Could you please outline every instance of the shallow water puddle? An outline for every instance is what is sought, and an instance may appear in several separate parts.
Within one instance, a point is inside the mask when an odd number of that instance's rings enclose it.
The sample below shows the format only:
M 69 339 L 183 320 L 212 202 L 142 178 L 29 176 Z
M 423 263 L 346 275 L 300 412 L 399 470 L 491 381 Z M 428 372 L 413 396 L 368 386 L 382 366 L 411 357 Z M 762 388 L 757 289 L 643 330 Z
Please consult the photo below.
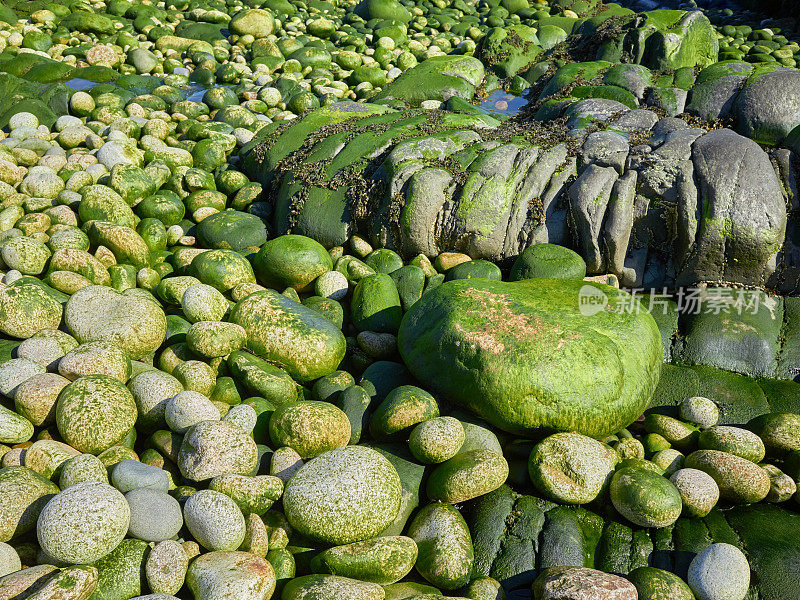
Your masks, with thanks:
M 498 114 L 510 117 L 519 113 L 523 107 L 527 105 L 529 101 L 525 96 L 516 96 L 502 90 L 494 90 L 487 97 L 476 105 L 483 110 L 491 114 Z

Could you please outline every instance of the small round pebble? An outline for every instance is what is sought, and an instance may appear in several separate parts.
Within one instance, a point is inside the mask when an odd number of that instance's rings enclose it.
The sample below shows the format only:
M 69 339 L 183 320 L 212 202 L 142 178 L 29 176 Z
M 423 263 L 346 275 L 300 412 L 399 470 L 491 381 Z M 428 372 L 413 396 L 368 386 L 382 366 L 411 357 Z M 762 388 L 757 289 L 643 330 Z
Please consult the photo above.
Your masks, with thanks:
M 456 455 L 463 444 L 465 437 L 464 428 L 459 420 L 449 416 L 431 419 L 419 424 L 412 431 L 409 438 L 409 448 L 414 456 L 421 462 L 425 464 L 441 463 Z
M 42 550 L 49 556 L 61 562 L 72 564 L 88 564 L 106 556 L 123 540 L 128 530 L 130 518 L 130 509 L 125 497 L 117 490 L 109 485 L 98 482 L 83 482 L 70 487 L 58 494 L 50 500 L 40 514 L 37 526 L 37 536 Z
M 183 434 L 191 427 L 202 421 L 216 421 L 220 419 L 219 411 L 210 400 L 204 395 L 195 391 L 186 390 L 177 394 L 166 402 L 165 409 L 165 419 L 169 428 L 176 433 Z
M 237 550 L 244 540 L 246 528 L 244 516 L 239 508 L 233 500 L 224 494 L 211 490 L 201 490 L 191 495 L 187 500 L 184 506 L 184 517 L 187 527 L 197 542 L 208 550 Z
M 679 415 L 681 420 L 692 422 L 704 429 L 712 427 L 718 423 L 720 414 L 717 405 L 711 400 L 705 397 L 699 396 L 695 396 L 684 399 L 679 408 Z
M 685 468 L 675 472 L 669 478 L 672 483 L 679 491 L 683 504 L 683 515 L 689 517 L 705 517 L 716 505 L 719 500 L 719 487 L 712 477 L 705 472 L 695 469 Z
M 183 518 L 179 502 L 167 493 L 149 488 L 136 488 L 124 495 L 130 507 L 130 522 L 127 536 L 149 542 L 158 542 L 175 538 L 183 525 Z
M 743 600 L 748 592 L 750 581 L 750 567 L 746 557 L 739 549 L 732 545 L 724 543 L 716 543 L 710 545 L 696 555 L 688 567 L 687 582 L 698 600 Z
M 111 476 L 111 482 L 120 492 L 125 493 L 138 488 L 146 488 L 159 491 L 166 493 L 169 488 L 169 476 L 167 472 L 160 468 L 131 459 L 126 459 L 116 464 L 113 469 Z

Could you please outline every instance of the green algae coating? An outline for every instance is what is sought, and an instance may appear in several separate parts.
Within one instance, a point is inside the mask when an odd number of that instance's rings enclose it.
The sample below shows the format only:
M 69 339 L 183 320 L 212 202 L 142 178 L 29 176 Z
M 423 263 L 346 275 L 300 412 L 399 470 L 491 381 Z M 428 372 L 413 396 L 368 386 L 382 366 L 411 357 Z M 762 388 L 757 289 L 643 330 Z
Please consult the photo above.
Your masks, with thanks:
M 329 450 L 348 445 L 351 434 L 350 422 L 345 413 L 330 403 L 318 401 L 303 401 L 280 405 L 270 417 L 269 428 L 270 435 L 275 447 L 290 446 L 304 459 L 311 458 Z
M 653 567 L 639 567 L 628 574 L 628 578 L 635 586 L 640 598 L 652 600 L 695 600 L 693 593 L 686 583 L 678 575 Z
M 687 456 L 685 462 L 685 467 L 704 471 L 712 477 L 719 487 L 720 497 L 735 503 L 753 503 L 762 501 L 769 492 L 770 486 L 769 475 L 762 467 L 746 459 L 726 452 L 715 450 L 699 450 Z
M 427 495 L 431 500 L 452 503 L 464 502 L 493 491 L 505 483 L 509 473 L 509 464 L 502 455 L 489 450 L 474 450 L 467 452 L 461 453 L 437 466 L 430 475 L 427 485 Z
M 0 331 L 13 337 L 25 339 L 44 329 L 56 329 L 60 325 L 62 314 L 62 308 L 59 302 L 53 298 L 41 287 L 37 285 L 4 286 L 0 291 Z
M 376 584 L 333 575 L 308 575 L 290 580 L 286 585 L 281 596 L 282 600 L 326 600 L 334 598 L 346 598 L 350 600 L 384 600 L 385 594 L 382 587 Z
M 314 239 L 300 235 L 284 235 L 265 243 L 253 260 L 254 267 L 260 281 L 266 286 L 281 290 L 287 287 L 291 287 L 298 291 L 307 291 L 317 277 L 333 269 L 332 258 L 322 245 Z
M 110 342 L 123 349 L 131 359 L 139 359 L 152 353 L 160 347 L 166 337 L 166 316 L 156 302 L 129 293 L 120 294 L 111 288 L 100 286 L 89 286 L 75 293 L 67 302 L 64 313 L 64 321 L 71 334 L 81 343 L 101 340 Z
M 315 572 L 332 574 L 384 585 L 395 583 L 407 575 L 414 566 L 418 554 L 417 545 L 411 538 L 403 536 L 386 536 L 328 549 L 316 556 L 311 563 L 311 567 Z
M 419 553 L 416 569 L 428 582 L 441 589 L 451 590 L 464 586 L 469 582 L 474 560 L 474 552 L 469 528 L 458 510 L 447 504 L 434 503 L 427 506 L 419 511 L 409 527 L 408 535 L 417 542 Z
M 667 527 L 678 519 L 682 510 L 682 499 L 677 489 L 671 482 L 660 475 L 649 470 L 635 467 L 626 467 L 618 470 L 612 478 L 609 490 L 614 507 L 626 518 L 634 524 L 644 527 Z
M 0 541 L 6 542 L 34 528 L 41 511 L 47 503 L 59 490 L 55 484 L 27 467 L 21 466 L 8 466 L 0 469 Z
M 283 499 L 283 504 L 286 516 L 292 526 L 304 535 L 316 540 L 339 545 L 365 540 L 374 537 L 386 528 L 397 517 L 401 501 L 401 482 L 396 470 L 384 456 L 374 450 L 361 446 L 349 446 L 324 453 L 305 464 L 286 484 Z
M 37 537 L 42 550 L 49 556 L 58 561 L 73 564 L 94 562 L 111 553 L 123 540 L 128 530 L 130 515 L 129 505 L 122 494 L 110 485 L 98 482 L 85 482 L 71 486 L 54 497 L 41 512 L 37 526 Z
M 549 497 L 557 501 L 575 504 L 585 504 L 595 499 L 608 482 L 614 470 L 617 460 L 611 448 L 591 438 L 575 433 L 560 433 L 550 436 L 535 446 L 529 457 L 528 471 L 535 487 Z
M 56 407 L 56 421 L 59 432 L 67 443 L 82 453 L 98 454 L 118 443 L 135 424 L 138 413 L 136 404 L 130 391 L 118 380 L 105 375 L 90 375 L 76 379 L 61 391 Z
M 247 347 L 262 358 L 281 364 L 297 381 L 307 382 L 329 374 L 336 370 L 345 355 L 346 343 L 343 333 L 317 312 L 271 289 L 249 295 L 236 304 L 230 315 L 231 321 L 245 328 L 248 336 Z
M 404 317 L 398 336 L 399 351 L 413 374 L 432 389 L 459 404 L 467 406 L 494 425 L 511 433 L 528 434 L 537 429 L 574 430 L 592 437 L 604 437 L 632 423 L 647 406 L 658 381 L 662 359 L 661 335 L 650 313 L 623 310 L 631 296 L 610 286 L 568 280 L 536 279 L 517 282 L 471 279 L 447 282 L 425 295 Z M 590 316 L 579 311 L 581 289 L 609 299 L 606 308 Z
M 388 437 L 416 424 L 439 417 L 439 407 L 434 397 L 426 391 L 416 386 L 404 385 L 392 389 L 381 403 L 375 410 L 370 421 L 370 433 L 377 438 L 383 438 Z

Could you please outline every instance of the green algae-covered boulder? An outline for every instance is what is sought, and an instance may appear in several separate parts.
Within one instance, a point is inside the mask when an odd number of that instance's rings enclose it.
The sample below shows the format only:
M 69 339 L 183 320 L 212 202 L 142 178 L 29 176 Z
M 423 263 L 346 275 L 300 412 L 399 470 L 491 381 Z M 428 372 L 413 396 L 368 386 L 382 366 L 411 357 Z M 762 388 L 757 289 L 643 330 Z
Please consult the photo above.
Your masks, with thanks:
M 107 484 L 99 482 L 83 482 L 70 487 L 60 493 L 50 500 L 41 513 L 37 525 L 37 536 L 43 551 L 55 560 L 73 564 L 91 563 L 102 558 L 112 552 L 123 540 L 128 530 L 130 515 L 130 510 L 126 499 L 118 490 Z
M 62 308 L 59 302 L 52 297 L 39 285 L 14 285 L 0 288 L 0 332 L 18 338 L 27 338 L 43 329 L 54 329 L 59 326 L 62 314 Z
M 542 243 L 528 247 L 516 258 L 509 275 L 509 281 L 515 281 L 534 278 L 542 278 L 573 279 L 582 280 L 586 275 L 586 264 L 579 254 L 568 248 L 554 244 Z
M 395 583 L 409 573 L 413 567 L 418 555 L 417 545 L 411 538 L 403 536 L 385 536 L 328 549 L 317 555 L 311 562 L 311 567 L 315 572 L 328 573 L 383 585 Z
M 192 562 L 187 573 L 187 585 L 197 600 L 233 599 L 242 600 L 267 600 L 272 597 L 276 584 L 275 573 L 270 563 L 265 559 L 247 552 L 235 551 L 215 551 L 204 554 Z
M 376 95 L 376 99 L 399 99 L 415 107 L 425 100 L 438 100 L 442 101 L 454 96 L 471 100 L 484 77 L 484 66 L 479 60 L 471 56 L 453 55 L 443 55 L 430 58 L 405 72 Z
M 245 328 L 248 336 L 247 348 L 265 359 L 281 364 L 297 381 L 307 382 L 336 371 L 344 356 L 346 348 L 345 338 L 339 329 L 319 313 L 273 290 L 267 290 L 251 294 L 238 302 L 231 312 L 229 320 Z
M 204 218 L 196 227 L 198 240 L 203 247 L 219 249 L 228 249 L 240 252 L 262 246 L 267 240 L 267 229 L 264 221 L 255 215 L 235 210 L 226 210 Z
M 588 503 L 595 499 L 609 482 L 617 461 L 614 451 L 608 446 L 586 436 L 572 432 L 561 432 L 548 437 L 537 444 L 531 452 L 528 463 L 529 474 L 536 488 L 547 496 L 561 502 L 580 504 Z
M 640 598 L 652 600 L 695 600 L 693 593 L 686 583 L 678 576 L 668 571 L 653 567 L 640 567 L 628 573 L 628 579 L 636 588 Z
M 152 353 L 162 345 L 166 334 L 166 317 L 163 311 L 156 303 L 141 296 L 129 293 L 120 294 L 112 288 L 98 285 L 85 287 L 71 296 L 65 307 L 64 320 L 69 331 L 79 342 L 108 341 L 123 349 L 130 359 L 138 359 Z
M 61 392 L 56 407 L 56 420 L 60 434 L 67 443 L 82 453 L 98 454 L 119 442 L 134 425 L 138 414 L 137 407 L 132 394 L 125 385 L 115 378 L 105 375 L 89 375 L 79 378 L 65 387 Z
M 411 372 L 428 387 L 459 404 L 467 406 L 494 425 L 509 432 L 524 434 L 540 428 L 565 431 L 575 430 L 591 437 L 602 437 L 622 429 L 639 417 L 648 405 L 659 378 L 662 355 L 661 335 L 649 313 L 625 308 L 632 298 L 626 293 L 606 285 L 567 280 L 535 279 L 517 282 L 471 279 L 447 282 L 427 294 L 404 316 L 398 335 L 399 350 Z
M 58 487 L 52 482 L 31 469 L 24 466 L 8 466 L 0 469 L 0 541 L 6 542 L 33 529 L 41 511 L 53 495 L 60 493 Z
M 646 13 L 645 29 L 655 27 L 656 31 L 647 38 L 643 60 L 644 65 L 654 70 L 674 70 L 683 67 L 705 67 L 717 62 L 719 46 L 715 29 L 704 14 L 700 11 L 655 10 Z
M 417 544 L 419 553 L 416 565 L 417 571 L 430 583 L 442 589 L 451 590 L 464 586 L 469 582 L 474 560 L 474 551 L 469 528 L 458 510 L 449 504 L 434 503 L 425 507 L 417 513 L 409 528 L 408 534 Z
M 330 598 L 345 598 L 353 600 L 383 600 L 386 596 L 380 585 L 339 576 L 331 575 L 308 575 L 290 580 L 284 588 L 281 598 L 285 600 L 322 600 Z
M 330 255 L 320 243 L 309 237 L 290 234 L 273 239 L 263 245 L 253 261 L 254 267 L 259 280 L 266 286 L 281 290 L 290 286 L 300 292 L 308 290 L 316 278 L 324 273 L 333 269 L 333 263 Z
M 626 518 L 634 524 L 644 527 L 668 527 L 680 517 L 682 509 L 682 499 L 677 489 L 670 481 L 658 474 L 647 469 L 634 467 L 624 467 L 615 472 L 610 485 L 610 496 L 615 508 Z
M 374 450 L 361 446 L 349 446 L 324 453 L 305 464 L 286 484 L 283 499 L 284 510 L 291 525 L 302 534 L 316 540 L 339 545 L 361 541 L 374 537 L 386 528 L 395 518 L 399 512 L 401 500 L 401 481 L 393 465 L 381 454 Z

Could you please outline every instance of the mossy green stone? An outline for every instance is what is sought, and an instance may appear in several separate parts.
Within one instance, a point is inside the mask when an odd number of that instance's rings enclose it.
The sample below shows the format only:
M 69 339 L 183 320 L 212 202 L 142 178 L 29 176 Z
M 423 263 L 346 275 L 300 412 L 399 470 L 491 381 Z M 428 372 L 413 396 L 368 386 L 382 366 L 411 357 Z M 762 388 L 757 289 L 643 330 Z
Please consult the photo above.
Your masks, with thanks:
M 703 471 L 712 477 L 719 487 L 720 497 L 734 503 L 750 503 L 759 502 L 765 498 L 770 489 L 770 479 L 768 473 L 760 466 L 746 459 L 727 452 L 715 450 L 699 450 L 687 456 L 685 462 L 685 467 Z
M 625 467 L 616 471 L 610 483 L 610 496 L 615 508 L 626 518 L 633 523 L 642 527 L 666 527 L 675 522 L 680 516 L 682 509 L 682 499 L 677 489 L 669 480 L 650 470 L 636 467 Z
M 106 286 L 88 286 L 72 295 L 66 305 L 64 313 L 64 321 L 71 334 L 81 343 L 96 341 L 108 341 L 123 349 L 131 359 L 139 359 L 152 353 L 160 347 L 166 336 L 166 315 L 157 303 L 133 293 L 137 290 L 129 290 L 123 295 Z
M 253 477 L 234 474 L 223 474 L 211 480 L 208 488 L 223 493 L 233 499 L 245 515 L 252 513 L 262 516 L 283 493 L 283 482 L 277 477 L 265 475 L 260 475 Z
M 50 500 L 41 513 L 37 525 L 37 537 L 42 550 L 55 560 L 71 564 L 92 563 L 110 554 L 123 540 L 128 530 L 130 515 L 129 505 L 122 494 L 110 485 L 99 482 L 82 482 L 68 488 Z
M 662 359 L 661 335 L 650 313 L 623 310 L 631 295 L 610 286 L 569 280 L 535 279 L 513 282 L 473 279 L 447 282 L 425 295 L 404 317 L 397 340 L 400 352 L 411 372 L 425 385 L 456 403 L 467 406 L 495 426 L 512 433 L 527 434 L 540 429 L 576 431 L 592 437 L 604 437 L 630 424 L 644 412 L 657 385 Z M 607 307 L 592 314 L 581 305 L 581 297 L 603 298 Z
M 8 466 L 0 469 L 0 541 L 7 542 L 29 531 L 34 528 L 41 511 L 47 503 L 54 495 L 59 493 L 58 487 L 52 482 L 29 468 L 22 466 Z
M 138 414 L 136 404 L 132 395 L 125 385 L 116 379 L 105 375 L 90 375 L 79 378 L 67 386 L 60 392 L 56 408 L 56 423 L 63 440 L 82 453 L 98 454 L 119 442 L 134 425 Z
M 196 277 L 205 284 L 210 285 L 222 292 L 226 292 L 241 283 L 255 283 L 255 276 L 252 267 L 245 257 L 233 250 L 217 249 L 202 252 L 192 259 L 189 269 L 192 275 Z
M 383 585 L 395 583 L 407 575 L 415 564 L 418 552 L 416 543 L 411 538 L 403 536 L 389 536 L 375 538 L 361 542 L 330 548 L 317 555 L 311 562 L 311 569 L 318 573 L 328 573 Z
M 693 593 L 686 583 L 679 577 L 671 572 L 653 567 L 639 567 L 628 574 L 627 578 L 636 587 L 640 600 L 695 600 Z
M 263 245 L 253 261 L 256 272 L 260 281 L 266 286 L 281 290 L 290 287 L 300 291 L 307 291 L 318 276 L 333 269 L 333 262 L 327 250 L 318 242 L 308 237 L 300 235 L 284 235 L 267 242 Z
M 474 552 L 469 528 L 458 510 L 449 504 L 435 503 L 422 508 L 417 514 L 409 527 L 408 534 L 417 543 L 419 555 L 416 566 L 417 571 L 429 582 L 439 588 L 446 590 L 454 590 L 469 583 L 474 560 Z
M 730 453 L 756 463 L 762 461 L 765 456 L 765 448 L 764 443 L 760 437 L 751 431 L 737 427 L 721 425 L 702 431 L 698 437 L 698 447 L 701 449 L 716 450 Z
M 402 307 L 398 291 L 393 279 L 386 273 L 376 273 L 360 279 L 354 290 L 351 305 L 351 316 L 353 324 L 361 331 L 368 331 L 388 333 L 396 333 L 400 325 L 402 314 Z
M 502 455 L 489 450 L 474 450 L 460 453 L 437 466 L 431 473 L 427 483 L 427 496 L 434 501 L 448 502 L 452 504 L 464 502 L 493 491 L 501 486 L 506 480 L 509 474 L 509 464 Z
M 308 575 L 290 580 L 284 588 L 281 596 L 282 600 L 325 600 L 335 598 L 346 598 L 350 600 L 382 600 L 386 597 L 381 586 L 376 584 L 333 575 Z
M 586 265 L 581 256 L 571 249 L 556 245 L 544 243 L 531 246 L 523 251 L 515 261 L 509 275 L 509 281 L 515 281 L 533 278 L 558 278 L 582 280 L 586 274 Z
M 304 459 L 311 458 L 329 450 L 348 445 L 351 436 L 350 422 L 345 413 L 334 405 L 327 402 L 315 401 L 299 401 L 280 405 L 271 416 L 269 426 L 270 436 L 275 447 L 290 446 Z
M 36 285 L 5 286 L 0 291 L 0 331 L 9 336 L 25 339 L 30 337 L 37 332 L 44 329 L 57 329 L 60 323 L 62 315 L 62 307 L 60 303 L 49 295 L 44 289 Z
M 595 499 L 609 482 L 617 461 L 614 451 L 609 447 L 591 438 L 575 433 L 557 433 L 546 438 L 535 446 L 529 457 L 528 471 L 535 487 L 548 497 L 560 502 L 575 504 L 585 504 Z
M 131 539 L 125 539 L 109 554 L 94 564 L 98 571 L 97 587 L 89 600 L 127 600 L 142 593 L 142 572 L 144 568 L 145 558 L 151 549 L 146 541 Z
M 434 397 L 426 391 L 418 387 L 410 385 L 402 385 L 391 390 L 375 410 L 370 421 L 370 433 L 377 438 L 387 438 L 417 424 L 439 416 L 439 407 Z
M 251 248 L 261 247 L 267 240 L 267 229 L 263 220 L 255 215 L 234 210 L 225 210 L 203 219 L 197 226 L 197 234 L 198 240 L 203 247 L 215 249 L 228 249 L 241 252 Z
M 227 365 L 234 377 L 249 390 L 276 406 L 281 404 L 296 401 L 298 393 L 297 386 L 288 373 L 279 367 L 247 352 L 241 351 L 234 351 L 227 357 Z
M 227 356 L 232 352 L 243 347 L 246 340 L 246 332 L 241 326 L 231 323 L 216 321 L 201 321 L 193 324 L 186 335 L 186 343 L 192 351 L 201 356 L 208 358 L 219 358 Z
M 247 348 L 263 358 L 280 364 L 298 381 L 307 382 L 336 371 L 344 356 L 346 348 L 345 336 L 329 321 L 315 311 L 272 290 L 267 290 L 251 294 L 238 302 L 231 312 L 229 320 L 244 327 L 248 334 Z
M 288 482 L 284 491 L 283 504 L 286 516 L 293 527 L 307 537 L 332 544 L 347 544 L 372 538 L 385 529 L 397 517 L 401 501 L 401 483 L 396 470 L 384 456 L 374 450 L 361 446 L 347 446 L 324 453 L 305 464 Z
M 414 427 L 409 437 L 409 448 L 414 456 L 421 462 L 425 464 L 440 463 L 450 459 L 458 453 L 464 442 L 465 436 L 464 428 L 459 420 L 453 417 L 446 416 L 427 420 Z

